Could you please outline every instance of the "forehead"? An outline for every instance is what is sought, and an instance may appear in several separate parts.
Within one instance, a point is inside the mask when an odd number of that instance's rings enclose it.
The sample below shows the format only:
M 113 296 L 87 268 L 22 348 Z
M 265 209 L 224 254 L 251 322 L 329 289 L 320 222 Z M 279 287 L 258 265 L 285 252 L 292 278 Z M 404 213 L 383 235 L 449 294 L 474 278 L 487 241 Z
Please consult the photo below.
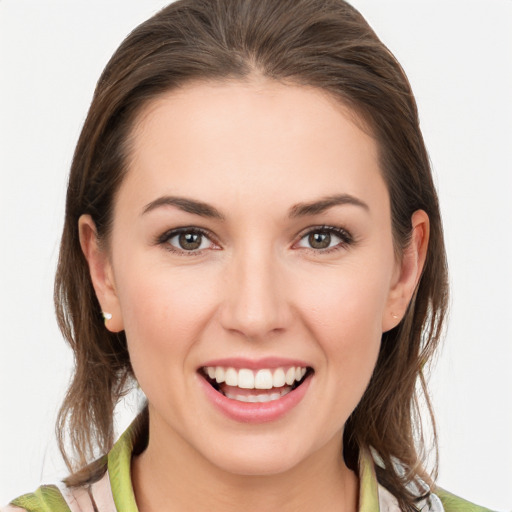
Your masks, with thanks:
M 382 194 L 383 186 L 375 141 L 362 127 L 356 115 L 326 92 L 315 88 L 284 84 L 268 80 L 247 82 L 193 83 L 162 95 L 148 104 L 138 116 L 133 129 L 127 179 L 139 195 L 144 194 L 149 203 L 157 193 L 189 194 L 192 188 L 197 198 L 208 202 L 236 197 L 247 203 L 277 194 L 292 201 L 307 201 L 311 195 L 329 195 L 335 193 L 347 193 L 357 195 L 371 195 L 373 182 Z
M 137 141 L 148 125 L 164 121 L 172 109 L 176 129 L 185 128 L 184 120 L 189 127 L 196 122 L 196 127 L 211 128 L 210 136 L 216 132 L 222 135 L 219 130 L 227 127 L 226 121 L 228 116 L 232 127 L 234 123 L 245 131 L 240 136 L 247 135 L 248 126 L 260 127 L 272 125 L 277 128 L 276 122 L 287 128 L 286 134 L 298 136 L 303 125 L 299 122 L 306 116 L 312 129 L 321 129 L 339 127 L 348 120 L 372 139 L 372 131 L 360 117 L 338 97 L 327 91 L 320 88 L 276 81 L 257 75 L 244 81 L 234 80 L 189 82 L 180 87 L 162 94 L 146 104 L 135 120 L 132 135 Z M 324 141 L 329 133 L 322 130 L 317 130 L 318 134 Z M 167 122 L 165 128 L 169 128 Z

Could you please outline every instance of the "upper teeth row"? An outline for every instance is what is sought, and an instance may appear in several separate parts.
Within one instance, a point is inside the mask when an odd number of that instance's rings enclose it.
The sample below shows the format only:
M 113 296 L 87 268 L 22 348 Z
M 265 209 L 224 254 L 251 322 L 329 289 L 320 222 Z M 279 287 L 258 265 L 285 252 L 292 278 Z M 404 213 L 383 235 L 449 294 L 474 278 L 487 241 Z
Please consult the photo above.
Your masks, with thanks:
M 205 367 L 205 370 L 210 379 L 214 380 L 219 384 L 224 382 L 229 386 L 235 386 L 246 389 L 270 389 L 274 387 L 281 387 L 285 385 L 293 385 L 295 381 L 300 381 L 304 376 L 306 372 L 306 368 L 302 367 L 291 367 L 287 369 L 279 368 L 273 370 L 267 369 L 262 369 L 255 371 L 248 369 L 241 369 L 218 367 Z

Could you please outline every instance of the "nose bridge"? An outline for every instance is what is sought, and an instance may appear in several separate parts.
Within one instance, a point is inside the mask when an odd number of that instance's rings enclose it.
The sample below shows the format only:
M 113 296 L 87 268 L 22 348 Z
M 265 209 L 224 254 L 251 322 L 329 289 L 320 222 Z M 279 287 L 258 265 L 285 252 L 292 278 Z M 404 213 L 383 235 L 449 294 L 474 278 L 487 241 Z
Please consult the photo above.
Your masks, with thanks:
M 224 328 L 233 331 L 237 331 L 245 337 L 253 339 L 262 338 L 271 333 L 283 330 L 286 326 L 289 314 L 287 301 L 282 285 L 282 276 L 279 271 L 279 263 L 272 248 L 267 244 L 258 244 L 253 242 L 234 252 L 230 270 L 228 274 L 228 280 L 222 314 L 222 321 Z

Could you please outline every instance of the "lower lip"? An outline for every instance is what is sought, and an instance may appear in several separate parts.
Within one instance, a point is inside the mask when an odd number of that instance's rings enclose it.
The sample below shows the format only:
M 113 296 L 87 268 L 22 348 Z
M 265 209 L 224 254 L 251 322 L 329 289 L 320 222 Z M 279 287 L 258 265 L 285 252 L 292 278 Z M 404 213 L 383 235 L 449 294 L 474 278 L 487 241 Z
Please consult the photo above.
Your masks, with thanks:
M 202 377 L 198 376 L 201 384 L 209 400 L 223 413 L 229 418 L 239 422 L 248 423 L 262 423 L 274 421 L 282 417 L 298 405 L 305 395 L 309 387 L 312 375 L 309 375 L 299 386 L 277 400 L 261 403 L 251 403 L 243 402 L 228 398 L 221 393 L 217 391 Z

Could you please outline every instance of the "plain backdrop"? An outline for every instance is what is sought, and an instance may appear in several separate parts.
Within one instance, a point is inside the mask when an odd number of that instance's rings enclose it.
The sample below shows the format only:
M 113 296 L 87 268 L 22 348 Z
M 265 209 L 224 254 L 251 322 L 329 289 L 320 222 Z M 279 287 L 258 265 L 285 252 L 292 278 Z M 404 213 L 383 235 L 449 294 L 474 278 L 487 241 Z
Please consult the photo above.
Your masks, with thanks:
M 354 5 L 359 8 L 405 68 L 417 97 L 422 125 L 440 195 L 451 273 L 452 297 L 450 328 L 431 383 L 438 422 L 440 446 L 440 484 L 453 492 L 497 510 L 512 510 L 512 99 L 512 0 L 353 0 Z M 0 0 L 0 503 L 65 475 L 54 441 L 53 424 L 72 366 L 72 358 L 58 331 L 53 313 L 52 288 L 62 222 L 67 174 L 75 144 L 98 76 L 114 50 L 130 30 L 167 3 L 163 0 Z M 129 422 L 134 411 L 125 406 L 118 416 L 120 430 Z

